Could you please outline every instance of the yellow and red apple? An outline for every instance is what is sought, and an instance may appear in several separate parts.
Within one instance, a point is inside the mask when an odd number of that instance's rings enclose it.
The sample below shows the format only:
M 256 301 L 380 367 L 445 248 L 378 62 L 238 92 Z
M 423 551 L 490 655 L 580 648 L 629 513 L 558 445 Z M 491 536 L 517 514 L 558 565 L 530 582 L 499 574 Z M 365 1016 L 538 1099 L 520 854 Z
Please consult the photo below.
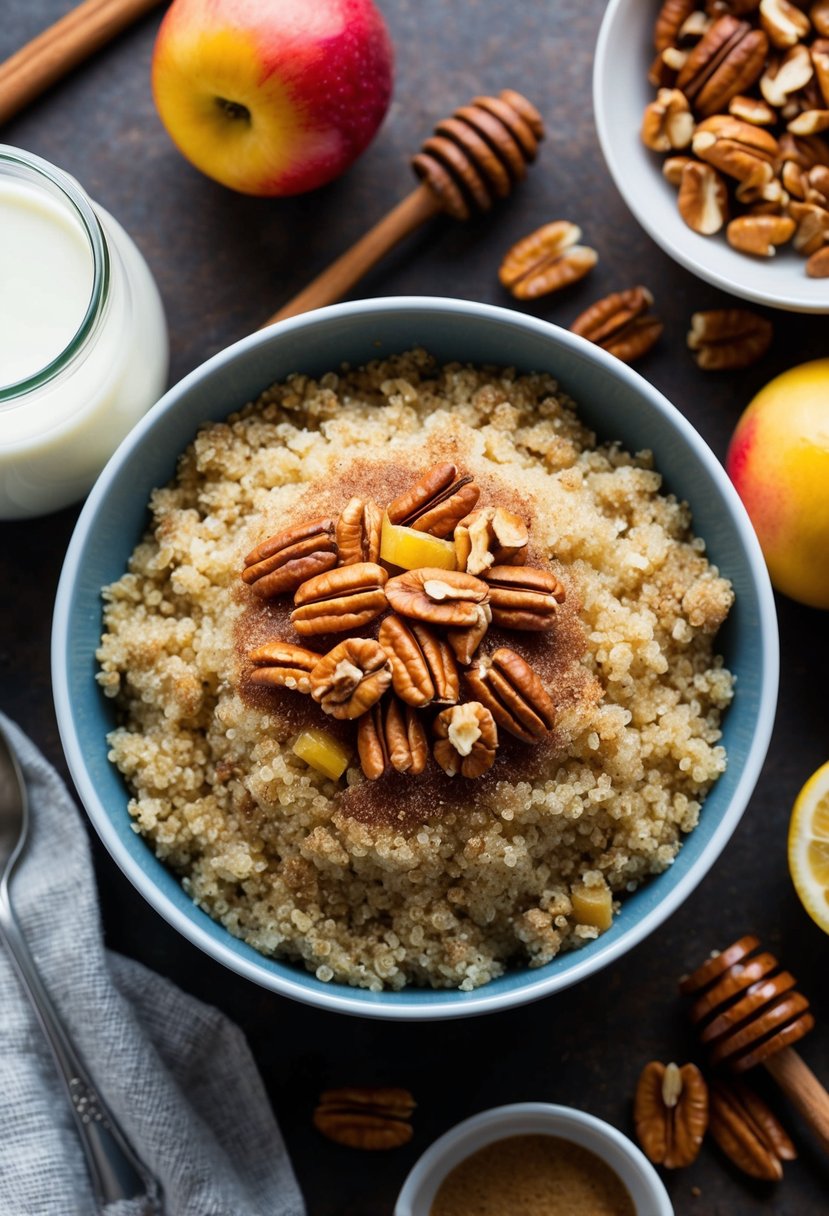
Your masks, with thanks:
M 159 29 L 152 61 L 153 94 L 160 117 L 177 148 L 202 172 L 227 186 L 244 193 L 270 196 L 296 194 L 313 189 L 339 176 L 369 144 L 386 113 L 392 90 L 393 50 L 387 28 L 372 0 L 173 0 Z
M 758 393 L 739 420 L 726 457 L 726 468 L 749 514 L 761 544 L 773 585 L 791 598 L 815 607 L 829 609 L 829 357 L 797 366 L 775 378 Z

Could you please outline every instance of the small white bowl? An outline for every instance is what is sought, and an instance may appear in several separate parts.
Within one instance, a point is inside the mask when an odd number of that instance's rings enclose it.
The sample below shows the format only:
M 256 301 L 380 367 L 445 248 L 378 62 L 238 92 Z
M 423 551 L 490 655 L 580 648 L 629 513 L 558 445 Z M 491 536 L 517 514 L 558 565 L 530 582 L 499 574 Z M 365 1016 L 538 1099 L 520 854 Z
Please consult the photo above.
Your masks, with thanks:
M 786 247 L 769 260 L 738 253 L 728 245 L 724 232 L 706 238 L 690 230 L 677 210 L 677 191 L 662 178 L 661 167 L 664 157 L 647 149 L 639 138 L 643 111 L 656 93 L 646 78 L 652 54 L 652 29 L 659 7 L 658 0 L 610 0 L 600 30 L 594 60 L 593 85 L 594 114 L 601 148 L 615 184 L 638 222 L 663 250 L 692 273 L 722 289 L 753 302 L 791 311 L 814 313 L 829 313 L 829 285 L 825 279 L 811 279 L 805 273 L 805 258 Z
M 592 1152 L 611 1168 L 628 1189 L 637 1216 L 673 1216 L 674 1209 L 659 1176 L 640 1150 L 625 1136 L 610 1124 L 574 1108 L 544 1103 L 520 1103 L 491 1109 L 462 1122 L 439 1138 L 421 1157 L 410 1172 L 397 1199 L 393 1216 L 428 1216 L 436 1194 L 445 1177 L 462 1161 L 488 1144 L 511 1136 L 547 1134 L 570 1141 Z

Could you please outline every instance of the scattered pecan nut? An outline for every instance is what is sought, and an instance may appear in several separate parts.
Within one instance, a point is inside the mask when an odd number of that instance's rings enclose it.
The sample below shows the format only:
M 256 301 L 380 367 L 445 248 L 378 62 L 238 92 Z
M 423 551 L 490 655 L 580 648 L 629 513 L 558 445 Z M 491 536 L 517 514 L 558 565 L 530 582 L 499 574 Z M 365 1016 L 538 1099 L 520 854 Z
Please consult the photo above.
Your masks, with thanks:
M 459 477 L 456 465 L 444 461 L 429 469 L 412 488 L 393 500 L 386 509 L 390 523 L 410 527 L 414 530 L 426 532 L 440 538 L 451 537 L 457 524 L 476 505 L 480 492 L 470 475 Z
M 458 774 L 466 778 L 476 778 L 488 770 L 494 762 L 498 744 L 497 728 L 492 714 L 488 708 L 478 702 L 471 701 L 445 709 L 435 718 L 434 729 L 436 740 L 434 747 L 435 759 L 447 775 L 452 777 Z
M 381 614 L 387 606 L 384 589 L 388 576 L 384 568 L 375 563 L 362 562 L 333 569 L 305 581 L 296 591 L 294 597 L 295 608 L 291 614 L 291 621 L 297 633 L 302 636 L 358 630 Z
M 794 1160 L 797 1154 L 794 1145 L 774 1114 L 762 1099 L 742 1081 L 731 1080 L 727 1083 L 715 1079 L 710 1089 L 710 1134 L 726 1156 L 743 1172 L 754 1178 L 776 1181 L 783 1176 L 783 1160 Z
M 550 572 L 531 567 L 497 566 L 487 571 L 486 580 L 489 590 L 493 621 L 496 625 L 506 628 L 530 631 L 545 631 L 552 628 L 559 605 L 565 601 L 566 593 L 560 581 Z
M 634 1101 L 634 1118 L 638 1140 L 648 1158 L 654 1163 L 672 1169 L 688 1166 L 697 1158 L 708 1123 L 708 1089 L 700 1070 L 693 1063 L 679 1067 L 673 1063 L 667 1065 L 654 1061 L 645 1066 L 639 1078 Z
M 772 340 L 773 330 L 771 322 L 747 309 L 729 309 L 701 311 L 693 314 L 687 343 L 700 369 L 713 371 L 742 369 L 755 363 L 765 354 Z
M 288 642 L 271 641 L 251 651 L 249 657 L 255 668 L 250 674 L 251 682 L 258 685 L 286 688 L 306 694 L 311 692 L 310 674 L 322 656 L 316 652 Z
M 728 191 L 723 177 L 712 165 L 699 161 L 689 160 L 682 170 L 677 202 L 680 214 L 687 225 L 694 231 L 702 235 L 712 235 L 719 231 L 728 219 L 729 211 Z
M 795 231 L 795 222 L 790 216 L 766 214 L 757 214 L 738 217 L 730 222 L 726 231 L 727 240 L 732 247 L 740 251 L 757 256 L 770 257 L 775 255 L 777 246 L 787 243 L 792 237 Z
M 565 287 L 583 278 L 596 264 L 599 255 L 591 248 L 578 244 L 581 238 L 581 229 L 571 222 L 562 220 L 548 223 L 515 244 L 506 255 L 499 270 L 499 281 L 518 299 L 535 299 Z
M 614 293 L 596 302 L 577 317 L 570 327 L 571 331 L 595 343 L 624 362 L 630 363 L 643 356 L 657 341 L 663 329 L 662 322 L 647 312 L 654 300 L 651 294 L 645 287 L 637 287 L 630 290 Z
M 474 698 L 490 710 L 498 727 L 528 743 L 536 743 L 553 729 L 555 722 L 555 709 L 552 701 L 538 676 L 527 662 L 513 650 L 502 646 L 490 656 L 482 657 L 465 676 L 465 682 Z
M 493 565 L 525 565 L 529 535 L 526 524 L 520 516 L 504 508 L 490 506 L 473 512 L 460 520 L 455 530 L 454 541 L 457 565 L 458 569 L 477 576 Z
M 305 581 L 336 566 L 338 558 L 334 519 L 320 518 L 293 526 L 269 537 L 247 555 L 241 577 L 259 595 L 268 598 L 296 590 Z
M 453 653 L 448 643 L 422 623 L 406 621 L 392 613 L 382 620 L 377 639 L 391 662 L 393 691 L 406 704 L 419 708 L 434 701 L 444 704 L 455 704 L 459 697 L 459 677 Z
M 435 625 L 453 628 L 469 628 L 479 623 L 477 606 L 488 601 L 490 593 L 487 584 L 472 575 L 461 572 L 425 567 L 406 572 L 389 580 L 385 587 L 385 593 L 390 605 L 399 615 Z
M 314 1126 L 325 1136 L 336 1143 L 347 1147 L 369 1150 L 383 1150 L 399 1147 L 409 1142 L 413 1134 L 410 1118 L 416 1104 L 411 1094 L 407 1090 L 396 1088 L 363 1088 L 352 1087 L 327 1091 L 322 1094 L 313 1117 Z
M 383 512 L 374 501 L 354 496 L 343 510 L 336 523 L 336 539 L 339 552 L 339 564 L 344 566 L 364 562 L 377 562 L 379 558 Z
M 676 80 L 676 85 L 686 96 L 697 113 L 703 118 L 724 111 L 732 97 L 747 92 L 762 73 L 768 49 L 768 39 L 764 31 L 751 28 L 749 23 L 727 14 L 722 16 L 711 25 L 690 53 Z
M 695 123 L 686 96 L 679 89 L 659 88 L 656 99 L 646 106 L 643 117 L 640 134 L 643 143 L 650 149 L 660 152 L 683 149 L 689 146 L 694 132 Z
M 430 754 L 424 725 L 411 705 L 406 705 L 393 696 L 377 703 L 358 722 L 357 746 L 363 772 L 369 780 L 376 780 L 391 768 L 396 772 L 418 775 L 424 771 Z
M 310 673 L 310 693 L 324 711 L 338 719 L 355 719 L 368 711 L 383 695 L 392 683 L 391 664 L 381 646 L 374 639 L 350 638 L 340 643 L 318 661 Z

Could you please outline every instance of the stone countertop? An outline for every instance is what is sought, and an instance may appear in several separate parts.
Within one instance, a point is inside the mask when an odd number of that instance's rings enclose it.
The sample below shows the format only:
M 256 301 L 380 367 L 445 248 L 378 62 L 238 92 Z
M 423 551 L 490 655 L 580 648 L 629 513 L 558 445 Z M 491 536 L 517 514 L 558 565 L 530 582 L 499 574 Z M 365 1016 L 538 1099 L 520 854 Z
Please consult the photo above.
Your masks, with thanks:
M 577 220 L 601 261 L 588 279 L 525 310 L 566 326 L 589 302 L 610 291 L 644 282 L 652 290 L 666 333 L 638 369 L 690 419 L 721 458 L 742 407 L 773 373 L 827 352 L 826 319 L 775 313 L 776 342 L 762 362 L 744 373 L 711 375 L 696 370 L 683 341 L 692 310 L 736 302 L 679 268 L 646 237 L 629 214 L 604 168 L 592 120 L 590 75 L 603 0 L 379 0 L 397 48 L 396 97 L 376 141 L 346 177 L 308 197 L 269 201 L 235 195 L 196 173 L 175 151 L 153 111 L 148 68 L 159 14 L 150 15 L 0 131 L 0 139 L 43 156 L 71 172 L 133 235 L 157 276 L 172 333 L 172 383 L 220 348 L 253 330 L 411 188 L 407 159 L 438 120 L 479 92 L 518 87 L 540 108 L 549 131 L 537 165 L 511 201 L 486 218 L 466 225 L 438 219 L 400 246 L 362 282 L 359 295 L 438 294 L 510 305 L 495 276 L 503 253 L 516 239 L 552 218 Z M 750 930 L 783 959 L 812 1001 L 818 1028 L 803 1044 L 803 1055 L 819 1075 L 829 1079 L 829 988 L 825 983 L 828 942 L 799 906 L 785 867 L 785 845 L 789 808 L 804 778 L 827 758 L 828 617 L 778 596 L 782 651 L 782 680 L 776 729 L 763 774 L 741 826 L 711 873 L 660 931 L 603 972 L 551 999 L 485 1019 L 437 1024 L 393 1024 L 337 1017 L 278 998 L 226 971 L 180 937 L 146 905 L 94 840 L 107 941 L 221 1007 L 245 1029 L 256 1055 L 288 1143 L 312 1216 L 379 1216 L 389 1212 L 408 1169 L 432 1140 L 459 1120 L 486 1107 L 525 1099 L 575 1104 L 632 1133 L 631 1099 L 639 1070 L 648 1059 L 686 1060 L 693 1047 L 675 991 L 675 978 L 715 947 Z M 65 774 L 50 692 L 49 633 L 54 591 L 77 509 L 44 519 L 0 526 L 0 702 Z M 707 1143 L 694 1166 L 666 1179 L 678 1216 L 817 1215 L 829 1207 L 827 1164 L 782 1097 L 773 1102 L 796 1135 L 801 1154 L 777 1188 L 744 1179 Z M 311 1112 L 321 1089 L 347 1083 L 389 1083 L 411 1087 L 418 1101 L 413 1142 L 397 1152 L 367 1156 L 329 1144 L 312 1129 Z M 72 6 L 68 0 L 6 0 L 0 32 L 0 60 Z

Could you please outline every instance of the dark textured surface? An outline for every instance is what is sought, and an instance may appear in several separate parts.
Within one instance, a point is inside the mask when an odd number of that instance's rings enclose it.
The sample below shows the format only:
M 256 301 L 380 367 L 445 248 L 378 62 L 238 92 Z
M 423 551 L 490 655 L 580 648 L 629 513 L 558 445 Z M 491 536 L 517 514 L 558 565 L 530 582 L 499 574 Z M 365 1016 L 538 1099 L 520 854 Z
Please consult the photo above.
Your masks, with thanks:
M 661 345 L 641 364 L 641 372 L 677 404 L 722 458 L 736 418 L 756 387 L 783 367 L 827 352 L 826 319 L 777 314 L 774 348 L 760 366 L 735 376 L 705 376 L 693 367 L 683 341 L 690 311 L 731 301 L 677 267 L 641 233 L 608 180 L 594 135 L 590 97 L 592 50 L 603 6 L 600 0 L 381 0 L 399 54 L 395 100 L 376 142 L 346 178 L 308 198 L 278 201 L 238 197 L 198 175 L 173 149 L 154 113 L 147 78 L 157 17 L 148 18 L 0 132 L 0 139 L 40 154 L 67 169 L 127 227 L 149 260 L 163 294 L 172 331 L 172 380 L 257 325 L 410 188 L 406 161 L 435 121 L 480 91 L 520 87 L 542 110 L 550 130 L 539 163 L 513 201 L 487 220 L 463 227 L 438 221 L 395 252 L 363 282 L 359 294 L 435 293 L 509 304 L 495 279 L 500 257 L 513 241 L 549 218 L 577 219 L 602 258 L 589 280 L 532 310 L 566 326 L 587 303 L 608 291 L 644 281 L 652 290 L 667 327 Z M 827 616 L 779 598 L 783 680 L 777 724 L 767 764 L 742 826 L 709 876 L 662 931 L 596 977 L 545 1002 L 486 1019 L 435 1025 L 387 1025 L 314 1012 L 261 991 L 201 955 L 152 912 L 94 841 L 107 941 L 226 1010 L 245 1029 L 267 1082 L 312 1216 L 388 1214 L 408 1168 L 433 1139 L 461 1118 L 498 1103 L 534 1099 L 574 1104 L 631 1131 L 631 1095 L 640 1067 L 650 1058 L 685 1060 L 693 1048 L 675 992 L 675 977 L 723 941 L 753 930 L 786 961 L 813 1002 L 819 1027 L 803 1045 L 803 1055 L 823 1079 L 829 1078 L 829 992 L 826 984 L 827 940 L 801 910 L 784 864 L 789 807 L 804 778 L 827 757 Z M 0 527 L 0 702 L 65 774 L 50 695 L 49 642 L 51 606 L 63 554 L 77 513 L 69 510 L 48 519 Z M 744 1180 L 707 1144 L 694 1167 L 666 1180 L 679 1215 L 734 1216 L 756 1212 L 814 1216 L 829 1209 L 829 1172 L 800 1123 L 778 1097 L 774 1101 L 797 1134 L 801 1155 L 776 1189 Z M 369 1157 L 333 1147 L 314 1134 L 309 1115 L 321 1088 L 347 1082 L 409 1085 L 418 1099 L 413 1143 L 403 1150 Z M 66 0 L 4 0 L 0 59 L 70 7 Z

